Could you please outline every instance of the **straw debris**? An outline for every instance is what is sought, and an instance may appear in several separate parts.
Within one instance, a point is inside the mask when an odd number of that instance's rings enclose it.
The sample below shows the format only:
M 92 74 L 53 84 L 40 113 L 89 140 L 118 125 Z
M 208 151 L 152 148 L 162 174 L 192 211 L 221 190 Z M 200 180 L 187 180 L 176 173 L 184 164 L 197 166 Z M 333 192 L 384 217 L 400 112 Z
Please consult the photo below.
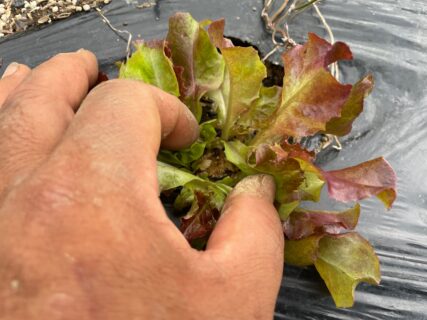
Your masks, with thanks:
M 31 27 L 52 23 L 53 21 L 67 18 L 73 14 L 84 11 L 86 12 L 111 2 L 111 0 L 26 0 L 4 0 L 0 5 L 0 38 L 18 32 L 24 31 Z

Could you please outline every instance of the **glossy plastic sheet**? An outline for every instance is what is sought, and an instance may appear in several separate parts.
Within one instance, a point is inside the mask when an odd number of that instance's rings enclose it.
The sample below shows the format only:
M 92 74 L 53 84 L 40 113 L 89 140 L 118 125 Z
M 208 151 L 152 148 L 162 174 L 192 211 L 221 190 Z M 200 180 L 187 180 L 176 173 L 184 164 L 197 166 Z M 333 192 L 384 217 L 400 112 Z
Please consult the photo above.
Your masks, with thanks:
M 353 132 L 342 140 L 343 148 L 341 152 L 329 151 L 321 155 L 319 161 L 328 169 L 349 166 L 384 154 L 398 174 L 398 198 L 392 210 L 387 213 L 376 199 L 364 201 L 358 231 L 373 243 L 381 261 L 382 281 L 379 287 L 362 284 L 357 289 L 355 306 L 350 309 L 336 309 L 324 285 L 314 269 L 286 267 L 285 274 L 276 308 L 276 319 L 427 319 L 427 62 L 427 4 L 425 0 L 326 0 L 319 6 L 334 31 L 336 39 L 347 42 L 354 52 L 355 60 L 341 65 L 343 81 L 353 82 L 370 71 L 376 79 L 375 90 L 368 100 L 363 114 L 355 124 Z M 122 0 L 115 0 L 103 9 L 114 26 L 129 30 L 134 36 L 148 39 L 163 37 L 167 29 L 167 18 L 176 11 L 189 11 L 198 19 L 226 17 L 226 34 L 253 43 L 265 54 L 271 49 L 270 37 L 264 30 L 259 16 L 262 4 L 262 0 L 180 0 L 160 0 L 155 7 L 142 10 Z M 102 22 L 96 12 L 76 16 L 41 29 L 14 36 L 0 41 L 0 56 L 5 64 L 16 61 L 34 66 L 58 52 L 77 50 L 82 47 L 92 50 L 98 56 L 102 69 L 112 76 L 116 74 L 114 62 L 123 59 L 126 44 Z M 327 37 L 318 17 L 308 10 L 291 25 L 291 33 L 297 41 L 303 41 L 308 30 Z

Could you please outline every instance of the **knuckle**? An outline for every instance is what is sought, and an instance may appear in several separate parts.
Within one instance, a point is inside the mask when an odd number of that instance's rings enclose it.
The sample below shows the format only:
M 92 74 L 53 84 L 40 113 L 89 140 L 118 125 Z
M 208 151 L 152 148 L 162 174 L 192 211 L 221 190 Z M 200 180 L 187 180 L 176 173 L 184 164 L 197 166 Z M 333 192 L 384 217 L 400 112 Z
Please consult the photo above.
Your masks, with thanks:
M 75 53 L 59 53 L 55 55 L 49 60 L 53 63 L 71 68 L 77 68 L 81 69 L 83 68 L 79 58 Z
M 68 77 L 68 76 L 72 75 L 74 79 L 75 78 L 79 79 L 79 82 L 85 81 L 84 85 L 88 87 L 89 85 L 89 81 L 88 77 L 89 73 L 87 65 L 81 57 L 75 53 L 60 53 L 49 59 L 48 63 L 56 66 L 60 66 L 63 71 L 61 73 Z
M 48 85 L 44 84 L 44 81 L 38 81 L 30 84 L 32 85 L 21 85 L 13 94 L 9 96 L 4 105 L 3 112 L 9 114 L 8 110 L 18 110 L 24 117 L 27 114 L 37 114 L 34 109 L 43 108 L 47 106 L 54 106 L 60 110 L 70 110 L 66 114 L 68 118 L 72 114 L 72 110 L 69 108 L 64 108 L 64 101 L 63 97 L 51 89 Z
M 5 110 L 11 107 L 20 109 L 24 106 L 30 103 L 35 104 L 41 101 L 45 94 L 45 90 L 37 84 L 31 86 L 23 86 L 16 91 L 6 100 L 5 105 Z
M 81 72 L 85 70 L 83 64 L 78 60 L 81 60 L 72 53 L 60 53 L 51 58 L 52 59 L 48 62 L 68 69 L 73 70 L 73 72 Z
M 154 113 L 158 114 L 154 98 L 151 91 L 150 86 L 139 81 L 123 79 L 115 79 L 103 82 L 94 88 L 89 94 L 85 102 L 89 104 L 101 104 L 111 106 L 110 111 L 117 110 L 117 108 L 121 112 L 135 108 L 138 112 L 138 115 L 142 113 L 148 117 L 143 119 L 151 119 Z M 133 112 L 130 113 L 134 115 Z
M 26 146 L 31 145 L 36 142 L 37 138 L 35 132 L 40 122 L 51 121 L 54 116 L 57 123 L 65 125 L 70 122 L 73 116 L 73 111 L 69 108 L 59 99 L 55 99 L 56 103 L 49 106 L 61 112 L 52 112 L 48 115 L 42 112 L 36 110 L 46 108 L 49 100 L 47 97 L 52 96 L 48 89 L 36 84 L 29 86 L 24 86 L 7 99 L 3 107 L 0 112 L 0 131 L 3 135 L 7 135 L 8 140 L 18 140 L 19 144 L 16 144 L 14 150 L 16 150 L 21 146 Z M 12 145 L 8 141 L 7 145 Z
M 30 89 L 28 90 L 22 90 L 12 97 L 9 97 L 0 113 L 0 131 L 3 135 L 7 135 L 8 140 L 3 140 L 1 144 L 5 144 L 9 146 L 14 146 L 13 150 L 16 151 L 21 148 L 25 148 L 33 143 L 34 138 L 33 133 L 33 125 L 29 118 L 27 105 L 37 103 L 41 98 L 38 92 Z
M 26 184 L 23 191 L 21 194 L 24 198 L 24 202 L 32 212 L 37 212 L 37 214 L 45 212 L 48 214 L 54 211 L 60 210 L 65 207 L 69 207 L 79 202 L 77 182 L 68 175 L 61 175 L 62 179 L 59 179 L 57 174 L 47 177 L 38 176 L 27 183 Z

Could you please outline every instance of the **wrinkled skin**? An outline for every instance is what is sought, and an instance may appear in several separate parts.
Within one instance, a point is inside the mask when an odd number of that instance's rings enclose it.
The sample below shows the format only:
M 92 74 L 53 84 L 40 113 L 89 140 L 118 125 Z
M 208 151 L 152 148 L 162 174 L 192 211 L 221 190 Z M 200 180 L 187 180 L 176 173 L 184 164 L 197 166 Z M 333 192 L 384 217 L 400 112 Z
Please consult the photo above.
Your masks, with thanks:
M 204 252 L 191 249 L 182 235 L 168 219 L 158 197 L 156 158 L 159 147 L 177 149 L 188 146 L 198 135 L 197 122 L 178 99 L 153 87 L 132 81 L 120 80 L 107 81 L 95 87 L 98 71 L 96 59 L 92 53 L 81 49 L 76 53 L 60 54 L 32 70 L 23 65 L 11 66 L 0 81 L 0 319 L 30 319 L 271 319 L 282 274 L 284 241 L 278 216 L 273 206 L 274 184 L 269 176 L 253 176 L 242 181 L 229 196 L 223 214 Z

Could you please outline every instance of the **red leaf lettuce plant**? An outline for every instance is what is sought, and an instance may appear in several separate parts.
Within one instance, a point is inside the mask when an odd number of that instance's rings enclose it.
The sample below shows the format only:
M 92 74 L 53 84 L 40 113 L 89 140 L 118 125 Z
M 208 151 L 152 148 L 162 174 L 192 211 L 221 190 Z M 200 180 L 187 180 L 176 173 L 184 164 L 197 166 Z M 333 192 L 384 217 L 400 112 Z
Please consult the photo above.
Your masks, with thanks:
M 263 81 L 266 77 L 266 68 L 254 47 L 236 47 L 223 36 L 224 20 L 196 22 L 188 13 L 178 13 L 170 18 L 169 31 L 166 40 L 136 44 L 136 50 L 127 62 L 120 67 L 120 78 L 136 79 L 156 86 L 180 98 L 191 110 L 200 123 L 200 137 L 191 147 L 178 152 L 161 150 L 158 159 L 158 175 L 161 193 L 174 196 L 174 209 L 185 213 L 181 220 L 181 230 L 193 246 L 203 248 L 220 215 L 225 200 L 232 187 L 245 176 L 259 173 L 270 174 L 275 178 L 277 189 L 275 200 L 286 238 L 285 262 L 297 266 L 314 265 L 326 284 L 337 306 L 348 307 L 353 305 L 355 288 L 360 281 L 378 284 L 380 280 L 379 260 L 369 242 L 353 231 L 359 219 L 360 204 L 341 212 L 311 210 L 302 208 L 303 201 L 319 202 L 322 187 L 327 184 L 329 197 L 340 202 L 358 201 L 376 195 L 389 209 L 396 197 L 396 177 L 390 165 L 381 157 L 349 168 L 325 172 L 314 164 L 315 154 L 300 143 L 301 139 L 318 134 L 347 135 L 351 130 L 354 119 L 362 112 L 364 99 L 372 91 L 373 80 L 370 74 L 353 85 L 339 83 L 328 70 L 328 66 L 336 61 L 352 59 L 352 53 L 346 44 L 339 42 L 332 45 L 314 34 L 309 34 L 307 44 L 299 45 L 283 54 L 285 73 L 282 86 L 264 86 Z

